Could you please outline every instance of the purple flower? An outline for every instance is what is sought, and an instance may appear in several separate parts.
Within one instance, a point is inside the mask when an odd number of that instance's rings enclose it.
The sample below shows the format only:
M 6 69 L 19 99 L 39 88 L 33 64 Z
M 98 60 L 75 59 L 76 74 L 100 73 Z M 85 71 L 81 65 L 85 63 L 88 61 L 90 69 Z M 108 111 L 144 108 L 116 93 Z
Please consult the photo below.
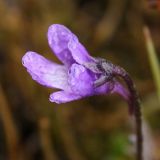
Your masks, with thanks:
M 95 95 L 113 93 L 118 93 L 126 99 L 128 99 L 128 92 L 116 79 L 112 78 L 108 81 L 97 86 L 95 86 L 95 83 L 102 79 L 103 79 L 104 75 L 100 72 L 96 70 L 97 63 L 97 59 L 90 56 L 85 48 L 79 41 L 77 37 L 68 29 L 64 25 L 54 24 L 49 27 L 48 32 L 48 42 L 50 47 L 55 54 L 58 58 L 63 64 L 63 65 L 58 64 L 53 62 L 34 52 L 29 51 L 23 56 L 22 61 L 23 65 L 25 66 L 27 70 L 34 80 L 41 84 L 51 88 L 56 88 L 61 90 L 56 92 L 55 92 L 50 95 L 50 102 L 63 103 L 83 98 L 84 97 Z

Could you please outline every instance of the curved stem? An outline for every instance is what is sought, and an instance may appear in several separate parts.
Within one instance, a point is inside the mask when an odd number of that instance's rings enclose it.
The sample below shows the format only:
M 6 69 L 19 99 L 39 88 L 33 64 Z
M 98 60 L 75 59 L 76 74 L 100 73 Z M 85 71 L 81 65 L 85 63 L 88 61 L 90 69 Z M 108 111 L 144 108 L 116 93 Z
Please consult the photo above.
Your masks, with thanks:
M 140 102 L 139 97 L 135 88 L 135 86 L 131 78 L 127 72 L 122 68 L 119 66 L 115 65 L 110 62 L 103 59 L 96 58 L 97 60 L 96 64 L 91 63 L 85 64 L 85 67 L 91 70 L 92 72 L 97 73 L 101 73 L 103 76 L 99 79 L 94 82 L 95 87 L 102 85 L 107 82 L 114 79 L 114 77 L 121 77 L 125 82 L 128 88 L 129 94 L 127 97 L 124 96 L 122 91 L 117 91 L 126 99 L 127 99 L 129 107 L 129 110 L 132 115 L 134 115 L 135 119 L 136 127 L 136 135 L 137 139 L 136 143 L 137 147 L 136 146 L 137 151 L 137 155 L 136 159 L 139 160 L 143 160 L 143 144 L 142 125 L 141 110 L 141 106 Z
M 137 143 L 136 141 L 137 156 L 137 160 L 143 160 L 143 143 L 142 126 L 141 110 L 141 106 L 139 97 L 135 88 L 135 86 L 132 80 L 127 72 L 122 68 L 118 66 L 114 66 L 113 73 L 116 76 L 118 76 L 122 78 L 125 82 L 127 86 L 130 93 L 129 102 L 128 101 L 131 113 L 135 116 L 136 130 L 136 139 Z

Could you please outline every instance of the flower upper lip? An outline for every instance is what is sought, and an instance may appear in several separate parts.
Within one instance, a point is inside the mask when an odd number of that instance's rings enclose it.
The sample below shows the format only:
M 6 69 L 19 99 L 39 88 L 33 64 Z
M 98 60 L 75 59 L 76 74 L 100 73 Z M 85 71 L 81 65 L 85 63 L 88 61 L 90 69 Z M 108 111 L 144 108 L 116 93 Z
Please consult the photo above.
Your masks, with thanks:
M 64 65 L 69 66 L 76 62 L 77 63 L 82 64 L 86 62 L 93 62 L 93 57 L 90 56 L 83 45 L 79 42 L 77 36 L 72 33 L 69 29 L 62 25 L 58 24 L 54 24 L 49 27 L 47 35 L 48 37 L 48 42 L 50 47 L 53 51 L 55 54 Z

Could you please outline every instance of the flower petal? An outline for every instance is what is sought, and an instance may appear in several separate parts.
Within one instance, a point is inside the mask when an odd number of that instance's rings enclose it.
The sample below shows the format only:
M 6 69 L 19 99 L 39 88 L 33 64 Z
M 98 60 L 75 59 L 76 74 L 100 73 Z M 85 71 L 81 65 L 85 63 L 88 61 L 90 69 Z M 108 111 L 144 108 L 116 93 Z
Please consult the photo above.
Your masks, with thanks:
M 95 59 L 89 55 L 87 51 L 83 45 L 81 44 L 76 36 L 73 36 L 72 40 L 71 38 L 68 44 L 68 47 L 71 52 L 71 53 L 73 57 L 76 62 L 83 65 L 83 64 L 88 63 L 95 62 Z
M 98 87 L 95 87 L 94 83 L 98 78 L 99 80 L 99 75 L 95 75 L 97 74 L 91 72 L 83 66 L 78 64 L 73 64 L 70 69 L 68 75 L 69 73 L 68 82 L 69 84 L 73 93 L 77 94 L 84 97 L 95 95 L 102 94 L 107 94 L 111 92 L 114 87 L 114 83 L 111 81 L 108 82 Z
M 23 65 L 27 68 L 27 70 L 30 74 L 34 80 L 41 84 L 49 87 L 61 89 L 65 90 L 68 88 L 67 75 L 67 71 L 65 67 L 61 65 L 59 65 L 50 61 L 46 59 L 40 55 L 34 52 L 30 51 L 23 56 L 22 61 Z
M 94 75 L 91 75 L 93 74 L 89 72 L 86 68 L 81 65 L 77 64 L 73 64 L 70 69 L 69 71 L 69 75 L 68 82 L 71 88 L 72 92 L 77 94 L 81 96 L 89 96 L 94 94 L 94 91 L 93 82 L 95 78 L 94 79 Z
M 89 62 L 93 61 L 93 58 L 88 54 L 86 50 L 81 43 L 79 43 L 78 39 L 69 29 L 62 25 L 56 24 L 52 25 L 51 25 L 48 30 L 48 42 L 51 48 L 59 59 L 66 65 L 69 66 L 75 62 L 75 61 L 80 64 L 82 64 L 85 62 Z
M 78 95 L 76 95 L 72 93 L 68 93 L 64 91 L 57 91 L 59 92 L 55 92 L 50 95 L 50 99 L 48 99 L 52 102 L 59 103 L 57 104 L 69 102 L 75 100 L 81 99 L 82 97 Z

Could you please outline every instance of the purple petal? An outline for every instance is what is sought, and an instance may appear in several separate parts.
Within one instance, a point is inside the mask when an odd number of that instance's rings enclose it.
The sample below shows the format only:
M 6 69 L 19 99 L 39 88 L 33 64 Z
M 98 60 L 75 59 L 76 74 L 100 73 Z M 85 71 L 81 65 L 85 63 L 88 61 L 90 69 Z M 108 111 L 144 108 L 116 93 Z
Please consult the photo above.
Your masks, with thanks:
M 27 68 L 27 70 L 30 74 L 34 80 L 41 84 L 49 87 L 61 89 L 66 90 L 68 89 L 67 75 L 67 71 L 65 67 L 61 65 L 59 65 L 50 61 L 46 59 L 40 55 L 34 52 L 29 51 L 23 56 L 22 61 L 23 65 Z
M 72 92 L 84 97 L 87 96 L 89 96 L 101 94 L 106 94 L 111 92 L 114 86 L 114 83 L 112 82 L 108 82 L 103 85 L 99 86 L 100 87 L 95 87 L 94 84 L 95 80 L 99 78 L 98 75 L 95 74 L 91 72 L 83 66 L 77 64 L 73 64 L 70 69 L 69 71 L 69 75 L 68 82 L 71 88 Z
M 78 95 L 76 95 L 72 93 L 68 93 L 64 91 L 60 91 L 53 93 L 50 95 L 50 99 L 48 99 L 52 102 L 59 103 L 57 104 L 69 102 L 75 100 L 81 99 L 82 97 Z
M 69 66 L 75 62 L 75 61 L 79 63 L 80 64 L 82 64 L 86 62 L 90 62 L 93 61 L 93 58 L 88 54 L 86 50 L 81 43 L 79 43 L 78 39 L 69 29 L 62 25 L 56 24 L 52 25 L 51 25 L 48 30 L 48 42 L 51 48 L 59 59 L 66 65 Z
M 69 77 L 68 82 L 71 87 L 72 92 L 81 96 L 89 96 L 94 94 L 93 82 L 95 78 L 94 77 L 86 68 L 78 64 L 73 64 L 70 69 L 69 72 Z
M 89 55 L 87 51 L 83 45 L 79 42 L 77 37 L 75 36 L 73 36 L 72 40 L 71 38 L 68 44 L 68 47 L 71 52 L 72 56 L 73 56 L 74 60 L 80 64 L 83 64 L 91 62 L 95 62 L 95 59 Z

